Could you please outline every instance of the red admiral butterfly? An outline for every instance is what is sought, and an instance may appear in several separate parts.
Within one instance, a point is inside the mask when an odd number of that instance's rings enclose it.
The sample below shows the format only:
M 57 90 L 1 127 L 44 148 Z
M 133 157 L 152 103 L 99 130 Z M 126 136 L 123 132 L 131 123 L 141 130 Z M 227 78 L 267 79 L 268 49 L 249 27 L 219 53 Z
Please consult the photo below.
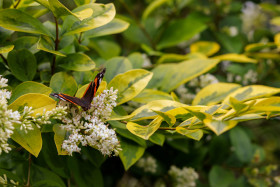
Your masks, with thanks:
M 104 76 L 106 69 L 105 67 L 104 69 L 102 69 L 100 73 L 97 74 L 94 80 L 90 82 L 82 98 L 73 97 L 66 94 L 60 93 L 55 93 L 49 94 L 52 96 L 64 101 L 67 101 L 73 103 L 73 104 L 81 106 L 85 111 L 90 109 L 91 105 L 91 103 Z

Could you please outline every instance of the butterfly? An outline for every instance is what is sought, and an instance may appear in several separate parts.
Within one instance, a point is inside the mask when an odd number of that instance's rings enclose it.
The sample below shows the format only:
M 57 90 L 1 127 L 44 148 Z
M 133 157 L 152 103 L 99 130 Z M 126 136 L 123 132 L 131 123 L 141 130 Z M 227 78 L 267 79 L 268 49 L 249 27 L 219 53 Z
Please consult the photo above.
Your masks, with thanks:
M 73 97 L 66 94 L 60 93 L 55 93 L 49 94 L 52 96 L 64 101 L 67 101 L 76 105 L 77 105 L 81 106 L 84 111 L 86 111 L 90 109 L 91 105 L 91 103 L 96 93 L 98 88 L 100 85 L 105 73 L 106 69 L 107 68 L 103 68 L 96 76 L 94 80 L 90 82 L 85 92 L 82 97 L 82 98 Z

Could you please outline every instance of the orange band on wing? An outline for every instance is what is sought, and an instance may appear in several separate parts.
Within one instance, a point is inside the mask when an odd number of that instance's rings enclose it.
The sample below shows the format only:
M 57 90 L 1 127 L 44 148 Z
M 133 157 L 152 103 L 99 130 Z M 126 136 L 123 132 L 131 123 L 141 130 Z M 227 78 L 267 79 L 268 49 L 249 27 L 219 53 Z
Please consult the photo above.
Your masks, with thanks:
M 60 94 L 58 94 L 58 95 L 67 101 L 72 103 L 76 105 L 78 105 L 78 104 L 71 100 L 67 98 Z M 65 95 L 66 95 L 66 94 L 65 93 Z
M 92 80 L 89 84 L 82 97 L 84 97 L 86 93 L 92 84 Z

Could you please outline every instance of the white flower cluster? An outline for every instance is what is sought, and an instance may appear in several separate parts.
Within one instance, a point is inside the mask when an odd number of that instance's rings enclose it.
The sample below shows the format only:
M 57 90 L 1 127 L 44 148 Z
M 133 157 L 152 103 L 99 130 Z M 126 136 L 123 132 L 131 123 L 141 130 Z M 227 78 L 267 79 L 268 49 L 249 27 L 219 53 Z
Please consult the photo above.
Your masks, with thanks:
M 242 10 L 242 15 L 241 17 L 243 25 L 242 24 L 243 32 L 248 35 L 249 40 L 251 40 L 253 37 L 254 32 L 256 28 L 260 28 L 265 26 L 265 23 L 267 19 L 267 17 L 261 9 L 262 8 L 258 5 L 250 1 L 246 1 Z
M 155 159 L 151 156 L 146 156 L 148 157 L 139 159 L 136 165 L 141 168 L 146 172 L 155 173 L 157 168 L 157 164 Z
M 185 87 L 185 85 L 180 85 L 176 90 L 176 91 L 178 94 L 181 102 L 184 103 L 188 104 L 192 102 L 192 101 L 195 97 L 195 94 L 191 93 L 188 88 Z
M 8 181 L 6 174 L 4 174 L 2 178 L 2 176 L 0 176 L 0 185 L 1 183 L 3 187 L 7 187 L 10 186 L 14 187 L 19 186 L 19 182 L 16 182 L 13 180 L 12 179 Z
M 7 153 L 11 150 L 7 142 L 8 140 L 11 136 L 13 134 L 14 124 L 19 123 L 20 115 L 18 111 L 13 112 L 12 110 L 8 110 L 8 104 L 7 99 L 9 99 L 11 95 L 11 93 L 5 89 L 1 89 L 0 92 L 0 155 L 3 151 Z M 6 87 L 7 85 L 7 79 L 3 78 L 0 75 L 0 88 Z
M 112 110 L 116 105 L 117 94 L 117 90 L 114 91 L 112 87 L 110 90 L 104 90 L 101 94 L 94 98 L 91 107 L 88 111 L 83 111 L 75 106 L 70 107 L 67 103 L 68 109 L 68 116 L 63 116 L 62 121 L 64 123 L 61 128 L 63 128 L 71 133 L 68 138 L 69 139 L 63 141 L 62 148 L 67 151 L 70 156 L 74 152 L 80 152 L 81 148 L 78 145 L 86 146 L 88 145 L 99 150 L 103 155 L 118 155 L 119 151 L 121 150 L 120 145 L 114 130 L 108 128 L 105 124 L 106 120 L 110 117 Z
M 189 83 L 190 86 L 193 87 L 198 87 L 198 90 L 197 88 L 196 92 L 200 91 L 200 88 L 203 88 L 210 84 L 218 83 L 219 82 L 217 78 L 213 75 L 208 73 L 207 74 L 199 76 L 199 77 L 192 79 Z
M 239 82 L 243 85 L 247 85 L 251 83 L 256 83 L 258 80 L 258 73 L 255 71 L 251 69 L 248 70 L 248 71 L 243 77 L 239 75 L 235 75 L 231 73 L 228 73 L 227 76 L 227 81 L 230 82 Z
M 181 169 L 177 168 L 176 166 L 172 165 L 168 172 L 168 173 L 171 177 L 174 184 L 173 186 L 180 187 L 195 187 L 196 185 L 196 184 L 195 180 L 198 179 L 199 176 L 198 175 L 193 168 L 190 168 L 184 167 Z

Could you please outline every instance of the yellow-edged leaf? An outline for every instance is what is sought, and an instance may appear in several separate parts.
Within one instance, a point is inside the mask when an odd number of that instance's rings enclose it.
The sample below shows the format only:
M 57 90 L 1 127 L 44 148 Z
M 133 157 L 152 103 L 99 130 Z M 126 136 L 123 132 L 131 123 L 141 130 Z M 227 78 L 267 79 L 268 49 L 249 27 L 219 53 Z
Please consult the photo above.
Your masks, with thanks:
M 56 101 L 47 96 L 43 94 L 33 93 L 29 93 L 24 95 L 23 95 L 18 98 L 12 103 L 8 106 L 8 108 L 14 110 L 18 110 L 19 108 L 20 107 L 26 105 L 32 108 L 34 112 L 33 115 L 34 116 L 37 114 L 41 114 L 45 111 L 48 111 L 54 109 L 56 106 Z
M 164 121 L 165 121 L 170 125 L 168 126 L 173 126 L 175 124 L 176 120 L 175 116 L 171 115 L 170 113 L 158 111 L 153 111 L 155 112 L 160 116 L 162 117 Z
M 238 122 L 236 121 L 231 121 L 233 120 L 226 121 L 211 119 L 206 119 L 203 121 L 206 126 L 212 130 L 215 134 L 219 135 L 232 128 L 236 126 Z
M 198 52 L 206 55 L 207 56 L 211 56 L 219 51 L 220 47 L 218 43 L 214 42 L 206 41 L 199 41 L 197 42 L 196 42 L 190 45 L 190 49 L 191 53 L 195 53 Z
M 205 87 L 198 92 L 192 103 L 192 105 L 212 105 L 220 102 L 228 95 L 240 87 L 241 87 L 241 85 L 232 83 L 217 83 L 215 84 L 211 84 Z
M 81 98 L 85 92 L 88 86 L 88 84 L 85 85 L 78 89 L 78 90 L 75 95 L 75 97 Z M 102 81 L 97 91 L 95 96 L 99 95 L 101 93 L 106 89 L 107 85 L 106 81 Z
M 250 58 L 243 54 L 236 54 L 232 53 L 230 54 L 226 54 L 213 57 L 214 59 L 218 59 L 222 61 L 225 60 L 234 61 L 232 62 L 247 63 L 257 63 L 257 60 Z
M 124 103 L 132 99 L 142 91 L 146 86 L 151 79 L 153 75 L 154 74 L 150 72 L 142 69 L 134 69 L 136 70 L 131 70 L 121 74 L 119 74 L 112 79 L 108 85 L 108 89 L 109 88 L 113 87 L 114 89 L 118 89 L 118 93 L 117 104 L 119 105 Z
M 5 53 L 7 53 L 13 50 L 14 49 L 14 45 L 6 45 L 8 46 L 0 47 L 0 54 Z
M 162 122 L 163 118 L 162 117 L 158 117 L 154 119 L 150 124 L 146 126 L 138 125 L 137 123 L 129 122 L 127 124 L 127 129 L 133 134 L 142 138 L 146 140 L 148 140 L 151 135 L 159 128 Z
M 67 131 L 64 129 L 61 128 L 63 127 L 59 124 L 55 124 L 53 127 L 54 135 L 54 139 L 58 153 L 58 155 L 68 155 L 66 151 L 62 149 L 62 144 L 65 139 L 67 135 Z
M 183 127 L 176 127 L 176 132 L 177 132 L 187 137 L 198 141 L 202 138 L 203 134 L 203 131 L 201 129 L 189 130 Z
M 158 90 L 148 89 L 144 89 L 144 90 L 137 95 L 137 96 L 132 99 L 132 101 L 138 102 L 141 103 L 146 103 L 156 100 L 173 100 L 172 96 L 165 92 L 160 91 Z

